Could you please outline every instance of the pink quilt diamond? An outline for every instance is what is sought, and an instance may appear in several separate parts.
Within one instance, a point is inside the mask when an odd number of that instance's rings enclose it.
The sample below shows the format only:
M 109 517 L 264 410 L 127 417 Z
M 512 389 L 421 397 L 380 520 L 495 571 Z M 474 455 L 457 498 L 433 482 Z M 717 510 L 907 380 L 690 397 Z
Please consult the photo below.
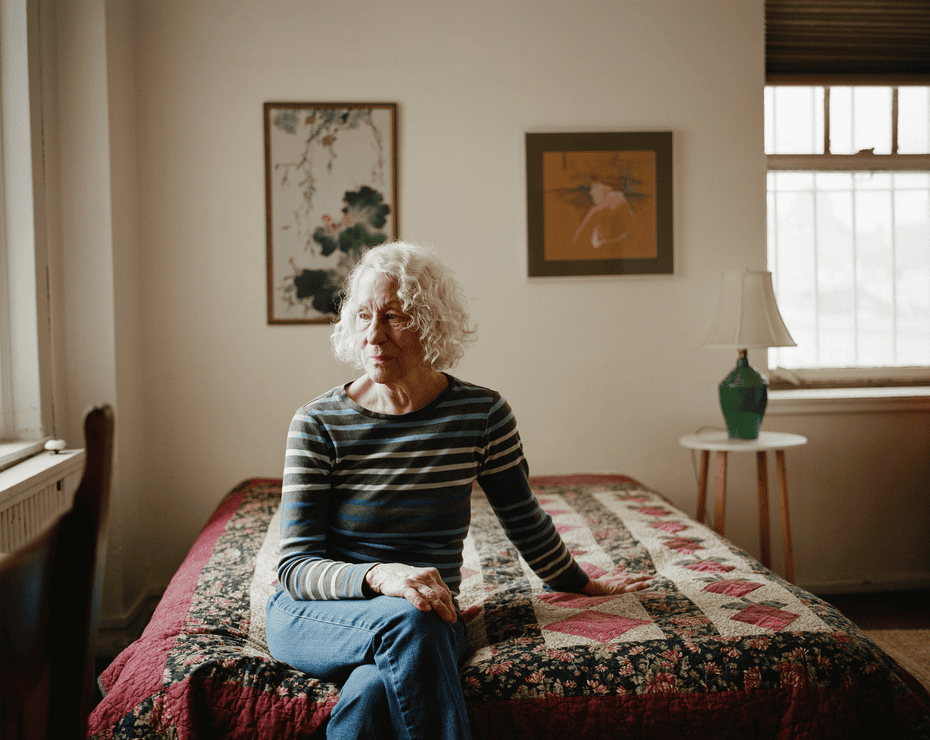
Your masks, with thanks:
M 614 600 L 618 597 L 614 595 L 591 597 L 581 594 L 565 592 L 550 592 L 536 596 L 542 601 L 557 606 L 574 609 L 589 609 L 602 603 Z
M 695 563 L 685 566 L 686 568 L 702 572 L 728 572 L 734 569 L 736 566 L 718 562 L 714 560 L 702 560 Z
M 688 526 L 672 521 L 665 522 L 653 522 L 650 526 L 656 529 L 664 531 L 673 534 L 679 532 L 688 528 Z
M 761 587 L 761 584 L 743 580 L 719 580 L 711 583 L 703 589 L 704 591 L 741 597 Z
M 730 619 L 767 628 L 776 631 L 780 631 L 797 619 L 798 615 L 780 609 L 776 607 L 759 604 L 751 604 Z
M 651 624 L 649 620 L 630 618 L 606 614 L 594 611 L 585 611 L 564 620 L 546 625 L 545 629 L 587 638 L 601 642 L 605 642 L 613 638 L 621 636 L 633 628 L 646 624 Z
M 682 552 L 692 553 L 703 548 L 703 546 L 700 541 L 684 537 L 678 537 L 669 540 L 664 543 L 669 548 Z
M 670 515 L 672 512 L 666 509 L 655 507 L 640 507 L 638 510 L 643 514 L 649 516 L 656 516 L 658 517 Z

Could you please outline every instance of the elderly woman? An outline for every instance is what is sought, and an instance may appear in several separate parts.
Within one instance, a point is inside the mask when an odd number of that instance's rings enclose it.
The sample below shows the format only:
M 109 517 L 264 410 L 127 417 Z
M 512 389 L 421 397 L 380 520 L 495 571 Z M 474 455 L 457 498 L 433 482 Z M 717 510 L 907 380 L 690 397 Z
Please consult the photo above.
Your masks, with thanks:
M 282 501 L 282 535 L 278 577 L 281 586 L 267 603 L 267 640 L 273 656 L 315 677 L 342 685 L 327 727 L 327 738 L 467 738 L 471 736 L 458 670 L 465 648 L 465 626 L 456 608 L 464 539 L 469 528 L 471 486 L 477 480 L 492 504 L 505 531 L 528 564 L 551 589 L 597 595 L 644 589 L 644 576 L 589 579 L 574 560 L 532 492 L 512 410 L 499 394 L 441 372 L 456 365 L 472 335 L 464 297 L 452 273 L 428 250 L 403 242 L 370 249 L 350 276 L 332 340 L 336 356 L 364 371 L 362 376 L 319 397 L 297 411 L 288 434 Z

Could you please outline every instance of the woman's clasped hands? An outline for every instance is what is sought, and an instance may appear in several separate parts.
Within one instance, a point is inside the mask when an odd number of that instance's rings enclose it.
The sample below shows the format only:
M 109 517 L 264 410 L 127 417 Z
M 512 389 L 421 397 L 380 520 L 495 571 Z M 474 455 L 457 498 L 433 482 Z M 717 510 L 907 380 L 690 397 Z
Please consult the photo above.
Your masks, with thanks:
M 454 624 L 457 620 L 457 615 L 450 589 L 442 580 L 437 569 L 431 567 L 423 568 L 397 563 L 382 563 L 374 566 L 365 574 L 365 582 L 375 594 L 404 598 L 421 612 L 435 611 L 444 621 Z

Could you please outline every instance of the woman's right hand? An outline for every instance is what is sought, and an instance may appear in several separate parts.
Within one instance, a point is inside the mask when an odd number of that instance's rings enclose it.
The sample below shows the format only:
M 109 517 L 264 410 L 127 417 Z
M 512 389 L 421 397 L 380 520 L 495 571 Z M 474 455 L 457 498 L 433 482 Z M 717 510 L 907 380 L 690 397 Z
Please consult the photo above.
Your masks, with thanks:
M 422 568 L 396 563 L 374 565 L 366 574 L 365 581 L 374 592 L 383 595 L 404 598 L 422 612 L 434 611 L 444 620 L 450 623 L 456 623 L 457 617 L 450 589 L 442 580 L 436 568 Z

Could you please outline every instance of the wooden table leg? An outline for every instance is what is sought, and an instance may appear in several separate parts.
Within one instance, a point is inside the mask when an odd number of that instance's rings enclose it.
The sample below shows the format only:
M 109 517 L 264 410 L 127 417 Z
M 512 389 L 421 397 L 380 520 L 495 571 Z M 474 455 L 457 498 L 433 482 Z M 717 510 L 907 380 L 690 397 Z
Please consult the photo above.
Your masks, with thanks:
M 767 453 L 763 451 L 757 451 L 757 477 L 759 512 L 759 524 L 761 555 L 761 562 L 767 569 L 771 567 L 768 490 Z
M 697 521 L 704 524 L 706 513 L 706 499 L 708 478 L 709 458 L 709 450 L 701 450 L 701 464 L 699 482 L 697 509 Z
M 786 576 L 789 582 L 794 583 L 795 578 L 794 572 L 788 498 L 786 478 L 786 468 L 784 450 L 776 450 L 776 457 L 779 491 L 781 507 L 783 544 L 784 548 Z
M 716 461 L 716 491 L 714 525 L 714 529 L 719 535 L 724 535 L 725 523 L 726 473 L 727 475 L 727 457 L 728 453 L 725 451 L 718 451 Z

